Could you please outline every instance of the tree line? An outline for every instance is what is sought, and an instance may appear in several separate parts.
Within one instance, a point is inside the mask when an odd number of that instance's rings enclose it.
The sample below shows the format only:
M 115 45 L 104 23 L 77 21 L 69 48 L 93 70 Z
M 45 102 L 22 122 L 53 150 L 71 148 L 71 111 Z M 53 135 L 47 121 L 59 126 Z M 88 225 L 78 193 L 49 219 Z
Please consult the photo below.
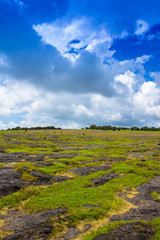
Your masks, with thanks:
M 91 127 L 87 127 L 84 129 L 101 130 L 110 130 L 114 131 L 127 130 L 133 130 L 140 131 L 138 130 L 145 131 L 160 131 L 160 126 L 159 128 L 153 127 L 149 127 L 145 126 L 140 128 L 135 126 L 131 127 L 119 127 L 108 125 L 102 126 L 98 126 L 94 124 L 92 125 L 89 126 Z M 41 126 L 33 127 L 20 127 L 18 126 L 14 128 L 9 128 L 6 130 L 26 130 L 24 131 L 31 130 L 61 130 L 63 129 L 59 127 L 57 128 L 53 126 L 39 127 Z
M 89 126 L 91 127 L 86 127 L 86 129 L 90 129 L 95 130 L 93 129 L 100 130 L 110 130 L 114 131 L 118 130 L 116 131 L 125 130 L 135 130 L 140 131 L 138 130 L 145 131 L 160 131 L 160 126 L 159 128 L 153 127 L 149 127 L 145 126 L 140 128 L 135 126 L 133 127 L 119 127 L 107 125 L 105 126 L 97 126 L 93 124 L 94 125 Z
M 18 126 L 14 128 L 10 128 L 6 130 L 61 130 L 61 128 L 59 127 L 57 128 L 53 126 L 39 127 L 41 126 L 33 127 L 20 127 Z

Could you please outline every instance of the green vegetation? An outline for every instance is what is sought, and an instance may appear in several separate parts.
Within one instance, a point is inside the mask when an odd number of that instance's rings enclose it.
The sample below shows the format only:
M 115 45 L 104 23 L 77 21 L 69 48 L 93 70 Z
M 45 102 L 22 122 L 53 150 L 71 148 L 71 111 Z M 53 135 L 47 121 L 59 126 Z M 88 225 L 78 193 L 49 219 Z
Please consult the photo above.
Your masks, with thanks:
M 152 191 L 151 196 L 158 200 L 160 200 L 160 194 L 156 193 L 157 192 L 153 192 Z
M 160 175 L 160 164 L 159 160 L 160 156 L 160 133 L 158 132 L 143 132 L 138 129 L 134 129 L 130 130 L 121 128 L 120 131 L 113 131 L 113 128 L 105 128 L 106 131 L 102 131 L 103 128 L 92 125 L 89 130 L 63 130 L 63 132 L 51 127 L 34 129 L 24 129 L 18 128 L 0 132 L 0 143 L 3 149 L 2 156 L 4 152 L 13 156 L 13 160 L 4 160 L 0 163 L 0 167 L 14 167 L 13 171 L 21 172 L 21 177 L 26 183 L 21 190 L 2 197 L 0 200 L 0 208 L 3 212 L 6 208 L 21 210 L 28 213 L 34 213 L 49 209 L 63 207 L 67 208 L 67 213 L 62 217 L 61 221 L 54 222 L 57 230 L 52 234 L 59 234 L 58 229 L 64 230 L 65 227 L 72 226 L 76 227 L 80 224 L 85 224 L 94 222 L 108 218 L 126 206 L 126 202 L 123 197 L 119 197 L 119 193 L 127 192 L 131 191 L 141 184 L 146 182 L 155 177 Z M 33 171 L 45 174 L 51 178 L 57 176 L 66 176 L 72 178 L 66 181 L 34 186 L 32 184 L 38 181 L 38 177 L 32 175 Z M 85 233 L 82 239 L 90 240 L 99 234 L 107 232 L 125 223 L 121 221 L 107 224 L 95 231 L 94 228 L 90 234 Z M 92 180 L 111 173 L 115 174 L 114 178 L 99 186 L 95 187 Z M 156 228 L 156 234 L 154 240 L 160 239 L 160 220 L 157 218 L 149 222 Z M 73 171 L 81 167 L 92 168 L 91 171 L 81 176 Z M 94 170 L 94 166 L 104 166 L 108 165 L 108 170 L 102 171 Z M 155 199 L 159 200 L 160 198 L 158 193 L 152 191 L 151 196 Z M 95 129 L 101 129 L 96 132 Z
M 119 130 L 117 131 L 124 130 L 132 130 L 136 131 L 134 130 L 138 131 L 136 130 L 147 131 L 160 131 L 160 128 L 153 127 L 149 127 L 145 126 L 140 128 L 135 126 L 133 127 L 127 128 L 129 127 L 119 127 L 107 125 L 108 126 L 97 126 L 93 124 L 94 125 L 89 126 L 91 127 L 86 127 L 86 129 L 90 129 L 94 130 L 92 129 L 103 130 L 110 130 L 114 131 Z

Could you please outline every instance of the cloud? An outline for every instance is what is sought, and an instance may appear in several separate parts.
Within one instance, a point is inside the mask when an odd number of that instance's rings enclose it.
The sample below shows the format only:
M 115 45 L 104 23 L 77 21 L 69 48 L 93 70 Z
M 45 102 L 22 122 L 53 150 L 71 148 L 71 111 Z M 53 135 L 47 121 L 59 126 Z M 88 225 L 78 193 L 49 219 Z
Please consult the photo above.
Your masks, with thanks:
M 114 80 L 116 81 L 114 82 L 120 82 L 122 84 L 127 86 L 130 91 L 133 91 L 133 85 L 136 84 L 136 75 L 132 72 L 129 70 L 128 71 L 123 74 L 122 74 L 115 76 Z
M 139 116 L 145 116 L 159 118 L 160 116 L 160 89 L 155 82 L 148 81 L 150 82 L 145 82 L 141 87 L 139 91 L 137 92 L 133 98 L 133 100 L 136 110 L 136 112 L 139 112 Z
M 11 114 L 15 114 L 22 113 L 28 110 L 27 104 L 31 104 L 29 103 L 34 100 L 37 95 L 36 90 L 27 83 L 22 83 L 13 81 L 5 80 L 2 79 L 0 87 L 0 116 L 8 116 Z
M 137 24 L 136 28 L 137 26 L 135 33 L 137 35 L 141 35 L 146 32 L 149 28 L 149 24 L 145 21 L 140 19 L 141 20 L 137 20 Z
M 49 91 L 55 92 L 59 92 L 84 93 L 100 93 L 108 96 L 112 96 L 114 91 L 111 83 L 113 80 L 113 74 L 110 70 L 109 66 L 103 64 L 100 59 L 96 54 L 86 51 L 82 51 L 77 61 L 73 64 L 69 60 L 62 56 L 60 54 L 54 47 L 47 45 L 42 46 L 42 47 L 31 52 L 26 50 L 26 51 L 16 53 L 16 55 L 9 55 L 7 59 L 8 67 L 5 72 L 9 77 L 18 81 L 28 81 L 33 84 L 39 87 L 44 88 Z
M 38 34 L 42 39 L 45 44 L 49 44 L 57 48 L 57 49 L 62 55 L 62 56 L 66 57 L 73 62 L 76 60 L 80 53 L 84 49 L 90 53 L 94 53 L 103 60 L 105 56 L 109 55 L 113 55 L 114 52 L 108 50 L 112 43 L 112 39 L 110 35 L 106 32 L 104 28 L 100 27 L 96 29 L 93 27 L 89 19 L 85 18 L 81 18 L 79 19 L 75 19 L 68 22 L 63 21 L 67 19 L 57 20 L 51 23 L 46 23 L 35 25 L 33 25 L 33 28 Z
M 82 93 L 80 94 L 63 92 L 59 93 L 46 91 L 45 89 L 37 88 L 35 86 L 28 83 L 24 83 L 16 82 L 11 79 L 7 79 L 0 87 L 0 110 L 1 118 L 0 127 L 3 129 L 14 127 L 18 125 L 22 127 L 27 126 L 27 127 L 36 126 L 45 126 L 52 125 L 57 127 L 70 128 L 81 128 L 92 124 L 103 125 L 131 126 L 135 125 L 140 126 L 153 124 L 158 126 L 160 114 L 160 89 L 155 82 L 146 82 L 140 85 L 137 91 L 134 90 L 134 85 L 137 78 L 136 74 L 128 71 L 122 75 L 118 75 L 117 79 L 114 83 L 119 90 L 119 83 L 123 90 L 133 87 L 131 92 L 130 88 L 127 95 L 126 93 L 117 91 L 117 94 L 111 97 L 104 96 L 100 94 Z M 123 85 L 127 88 L 122 87 Z
M 6 129 L 7 127 L 7 125 L 1 121 L 0 122 L 0 129 Z
M 150 75 L 155 82 L 146 82 L 145 76 L 147 75 L 145 67 L 147 62 L 154 57 L 149 53 L 142 53 L 135 50 L 135 46 L 140 38 L 148 30 L 149 24 L 142 20 L 137 20 L 137 28 L 135 32 L 131 37 L 125 29 L 118 35 L 111 35 L 107 29 L 105 24 L 95 26 L 90 18 L 84 17 L 80 17 L 75 19 L 66 17 L 50 22 L 32 25 L 32 32 L 36 37 L 36 47 L 28 47 L 10 52 L 1 51 L 0 60 L 0 116 L 9 120 L 0 122 L 0 127 L 5 128 L 18 125 L 23 126 L 42 126 L 51 125 L 69 128 L 84 127 L 91 124 L 106 125 L 128 126 L 154 123 L 154 125 L 158 124 L 160 105 L 159 95 L 160 95 L 158 82 L 159 76 L 159 72 L 151 72 Z M 134 38 L 132 46 L 134 48 L 135 56 L 131 58 L 124 57 L 119 60 L 115 58 L 116 49 L 111 49 L 112 44 L 118 36 L 124 41 L 132 37 Z M 129 54 L 131 53 L 123 42 L 123 46 Z
M 153 56 L 149 55 L 144 55 L 136 58 L 136 63 L 142 63 L 143 64 L 150 60 L 150 58 Z
M 25 6 L 24 2 L 23 2 L 20 0 L 14 0 L 14 1 L 18 6 L 23 7 Z
M 156 84 L 160 86 L 160 72 L 151 72 L 150 75 L 151 79 L 152 77 L 156 83 Z

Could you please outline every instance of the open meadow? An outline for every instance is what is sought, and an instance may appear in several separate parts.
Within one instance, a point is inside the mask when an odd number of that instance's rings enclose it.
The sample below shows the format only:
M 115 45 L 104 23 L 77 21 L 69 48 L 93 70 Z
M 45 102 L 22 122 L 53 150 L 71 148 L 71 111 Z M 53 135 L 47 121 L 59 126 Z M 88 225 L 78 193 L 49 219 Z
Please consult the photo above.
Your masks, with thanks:
M 29 240 L 34 239 L 41 240 L 45 239 L 50 240 L 68 240 L 72 239 L 83 240 L 131 240 L 160 239 L 160 132 L 123 130 L 119 131 L 77 130 L 32 130 L 24 131 L 0 131 L 0 239 L 7 240 Z

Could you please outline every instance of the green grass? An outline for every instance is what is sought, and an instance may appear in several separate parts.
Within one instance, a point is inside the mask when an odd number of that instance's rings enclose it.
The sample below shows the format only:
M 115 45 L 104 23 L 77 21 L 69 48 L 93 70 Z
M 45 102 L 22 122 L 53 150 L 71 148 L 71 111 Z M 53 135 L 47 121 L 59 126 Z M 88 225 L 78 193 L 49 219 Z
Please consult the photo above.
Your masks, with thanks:
M 59 163 L 53 163 L 53 164 L 52 166 L 48 166 L 38 167 L 37 170 L 46 174 L 53 175 L 58 174 L 56 173 L 61 173 L 66 171 L 71 167 L 66 165 L 67 164 Z
M 22 175 L 21 178 L 22 179 L 28 181 L 37 181 L 37 177 L 35 177 L 25 172 L 24 171 Z
M 92 240 L 97 236 L 101 234 L 105 234 L 104 233 L 106 234 L 110 232 L 110 231 L 115 229 L 126 223 L 125 221 L 117 221 L 113 223 L 110 223 L 104 226 L 97 229 L 97 230 L 90 234 L 87 234 L 84 238 L 83 236 L 83 240 Z
M 156 193 L 157 192 L 153 192 L 150 194 L 153 198 L 154 196 L 154 199 L 159 200 L 160 200 L 160 194 Z
M 150 222 L 155 229 L 156 230 L 156 234 L 154 235 L 153 240 L 159 240 L 160 238 L 160 217 L 157 218 L 152 221 L 150 221 Z
M 30 209 L 31 212 L 41 211 L 58 207 L 66 207 L 71 218 L 73 223 L 77 223 L 81 220 L 88 220 L 98 219 L 108 215 L 110 211 L 115 211 L 119 209 L 123 206 L 124 202 L 121 198 L 117 197 L 117 193 L 122 191 L 125 187 L 135 187 L 142 183 L 148 179 L 132 174 L 127 175 L 120 178 L 116 178 L 102 186 L 94 188 L 86 188 L 91 184 L 90 179 L 97 177 L 97 173 L 95 174 L 91 174 L 86 177 L 77 177 L 76 179 L 65 182 L 55 186 L 51 186 L 41 190 L 37 191 L 36 195 L 32 195 L 28 200 L 26 204 L 26 208 Z M 87 205 L 88 204 L 95 205 L 97 204 L 101 206 L 101 208 L 83 209 L 83 205 Z M 98 173 L 102 176 L 102 171 Z
M 21 201 L 23 201 L 29 198 L 31 195 L 36 193 L 37 189 L 33 187 L 32 188 L 22 189 L 19 191 L 15 193 L 13 193 L 8 196 L 6 196 L 0 199 L 0 209 L 1 211 L 4 207 L 8 207 L 8 208 L 20 206 Z
M 33 164 L 35 163 L 27 162 L 20 162 L 15 165 L 17 171 L 22 172 L 23 174 L 22 178 L 25 179 L 25 175 L 27 178 L 27 174 L 30 174 L 28 173 L 34 170 L 37 171 L 50 175 L 55 175 L 55 174 L 64 172 L 71 168 L 73 166 L 67 166 L 66 164 L 62 163 L 60 163 L 54 162 L 50 160 L 50 162 L 54 165 L 48 166 L 37 167 Z M 26 169 L 26 170 L 23 169 L 27 168 Z M 28 176 L 29 178 L 29 175 Z
M 39 166 L 33 162 L 29 162 L 23 158 L 23 162 L 19 162 L 15 164 L 15 170 L 23 173 L 21 178 L 31 183 L 38 179 L 31 175 L 31 171 L 35 170 L 52 176 L 60 174 L 70 176 L 74 178 L 65 182 L 52 184 L 44 187 L 28 187 L 24 186 L 20 191 L 11 194 L 0 199 L 0 209 L 7 207 L 12 209 L 17 208 L 24 209 L 29 213 L 33 213 L 55 208 L 60 207 L 67 207 L 67 212 L 62 222 L 57 223 L 61 230 L 63 226 L 76 226 L 80 223 L 86 223 L 102 219 L 119 210 L 125 205 L 125 201 L 117 195 L 125 190 L 134 188 L 156 176 L 160 175 L 160 163 L 159 161 L 160 151 L 151 149 L 157 147 L 159 142 L 160 133 L 154 132 L 146 132 L 122 131 L 118 132 L 108 131 L 86 131 L 77 130 L 69 131 L 65 130 L 62 135 L 60 131 L 46 131 L 29 131 L 25 132 L 19 131 L 0 131 L 0 143 L 6 153 L 28 153 L 32 155 L 40 154 L 44 154 L 44 161 L 50 162 L 53 165 Z M 90 174 L 86 176 L 77 176 L 68 171 L 75 168 L 85 166 L 96 166 L 109 163 L 110 169 L 107 171 L 101 171 Z M 101 186 L 97 187 L 93 187 L 92 179 L 102 176 L 113 171 L 120 176 L 113 179 Z M 90 240 L 101 233 L 111 231 L 125 222 L 120 222 L 110 223 L 82 239 Z M 157 232 L 155 236 L 154 240 L 160 239 L 160 217 L 149 222 L 155 227 Z M 153 153 L 152 157 L 145 155 L 140 158 L 138 156 L 133 158 L 128 156 L 129 153 Z M 83 206 L 88 204 L 93 205 L 99 205 L 102 207 L 96 207 L 88 208 Z M 57 153 L 67 154 L 62 158 L 56 159 Z M 155 192 L 150 195 L 159 200 L 159 194 Z M 101 159 L 103 161 L 91 162 L 97 159 Z M 0 167 L 8 164 L 6 163 L 0 163 Z M 72 158 L 72 153 L 78 154 Z M 68 147 L 73 148 L 72 150 L 67 150 Z M 41 160 L 36 162 L 39 163 L 44 162 Z M 107 161 L 107 157 L 112 159 Z M 85 131 L 85 135 L 81 134 Z

